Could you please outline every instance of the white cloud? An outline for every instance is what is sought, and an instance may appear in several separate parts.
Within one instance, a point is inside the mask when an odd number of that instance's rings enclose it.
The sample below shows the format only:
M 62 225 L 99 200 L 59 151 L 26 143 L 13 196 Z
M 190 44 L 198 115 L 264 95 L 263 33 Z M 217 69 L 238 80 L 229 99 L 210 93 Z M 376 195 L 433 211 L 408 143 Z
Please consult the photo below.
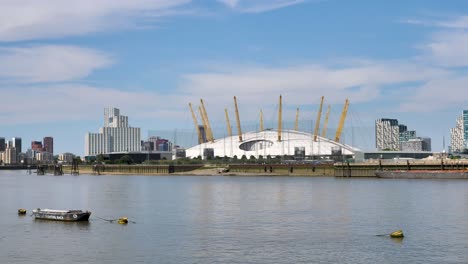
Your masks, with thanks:
M 435 79 L 428 82 L 413 90 L 413 92 L 404 97 L 401 105 L 400 106 L 400 111 L 411 112 L 432 112 L 451 107 L 461 109 L 466 109 L 466 98 L 465 96 L 467 87 L 468 77 L 460 76 L 452 76 L 452 78 L 445 78 Z
M 101 0 L 97 1 L 91 0 L 82 0 L 78 1 L 70 0 L 44 0 L 40 1 L 32 0 L 2 0 L 0 4 L 0 41 L 12 41 L 36 39 L 53 38 L 68 36 L 79 35 L 107 30 L 115 30 L 133 26 L 139 22 L 139 18 L 147 16 L 153 16 L 171 14 L 169 11 L 188 3 L 192 0 Z
M 0 48 L 0 80 L 21 83 L 46 82 L 57 82 L 78 79 L 88 76 L 92 71 L 110 65 L 113 61 L 111 57 L 101 52 L 91 49 L 72 46 L 46 45 L 40 46 L 9 48 Z
M 163 95 L 154 92 L 142 91 L 123 91 L 118 89 L 97 87 L 75 84 L 63 84 L 61 85 L 19 87 L 10 87 L 2 92 L 2 98 L 8 98 L 8 100 L 3 100 L 0 109 L 0 123 L 6 123 L 10 125 L 17 124 L 27 124 L 68 121 L 73 120 L 96 120 L 96 116 L 99 116 L 104 106 L 109 105 L 115 106 L 120 108 L 128 115 L 132 116 L 133 120 L 136 118 L 159 118 L 164 117 L 168 119 L 180 118 L 181 116 L 185 116 L 186 112 L 180 111 L 182 106 L 186 106 L 181 104 L 174 108 L 175 102 L 182 101 L 188 102 L 183 96 Z M 34 102 L 30 103 L 20 104 L 17 102 Z
M 438 19 L 439 20 L 423 19 L 411 19 L 401 20 L 402 23 L 424 26 L 435 27 L 450 29 L 467 29 L 468 27 L 468 16 L 459 16 L 454 18 L 442 20 Z
M 230 8 L 231 8 L 241 12 L 250 13 L 258 13 L 265 12 L 298 4 L 305 2 L 307 0 L 217 0 Z
M 308 104 L 317 100 L 323 94 L 331 103 L 342 102 L 346 96 L 355 102 L 367 102 L 376 98 L 379 94 L 379 89 L 387 85 L 431 80 L 434 76 L 442 76 L 448 73 L 444 71 L 416 64 L 379 62 L 340 68 L 333 68 L 312 64 L 278 68 L 239 65 L 229 70 L 225 69 L 217 72 L 191 74 L 184 76 L 183 90 L 190 94 L 198 94 L 204 97 L 221 98 L 227 94 L 237 95 L 252 103 L 262 100 L 272 101 L 280 94 L 286 95 L 289 101 L 296 104 Z
M 427 60 L 431 63 L 446 67 L 455 67 L 468 66 L 468 32 L 452 31 L 448 32 L 439 32 L 433 35 L 433 37 L 430 42 L 424 45 L 423 48 L 426 53 L 425 55 Z

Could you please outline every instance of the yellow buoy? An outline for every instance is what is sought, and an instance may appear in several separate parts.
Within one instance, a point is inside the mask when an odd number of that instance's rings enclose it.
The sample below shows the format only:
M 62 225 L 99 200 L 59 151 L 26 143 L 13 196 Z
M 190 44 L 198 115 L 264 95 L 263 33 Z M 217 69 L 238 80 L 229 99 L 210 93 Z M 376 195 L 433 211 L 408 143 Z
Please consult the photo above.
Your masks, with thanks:
M 118 219 L 118 223 L 121 224 L 127 224 L 128 222 L 128 218 L 126 217 L 122 217 Z
M 403 232 L 402 230 L 398 230 L 393 232 L 390 234 L 390 237 L 395 238 L 403 238 L 404 236 Z
M 19 215 L 23 215 L 26 214 L 27 210 L 23 208 L 19 208 L 21 209 L 18 209 L 18 213 Z

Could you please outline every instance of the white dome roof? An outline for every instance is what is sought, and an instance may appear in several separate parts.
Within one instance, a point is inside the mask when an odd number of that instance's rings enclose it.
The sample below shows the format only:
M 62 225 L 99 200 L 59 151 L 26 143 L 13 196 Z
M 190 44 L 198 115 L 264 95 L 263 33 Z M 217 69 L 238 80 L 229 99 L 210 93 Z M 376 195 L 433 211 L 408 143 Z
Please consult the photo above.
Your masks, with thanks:
M 186 157 L 193 158 L 199 156 L 203 156 L 204 149 L 213 149 L 215 156 L 226 157 L 232 157 L 236 156 L 240 158 L 243 154 L 249 157 L 253 155 L 257 158 L 260 156 L 264 157 L 268 155 L 273 156 L 294 155 L 296 147 L 305 151 L 305 156 L 316 155 L 332 155 L 332 150 L 341 149 L 343 155 L 354 155 L 359 149 L 333 141 L 329 139 L 318 136 L 315 142 L 312 134 L 293 130 L 288 130 L 282 131 L 281 141 L 278 141 L 278 130 L 267 130 L 259 132 L 248 132 L 242 134 L 243 141 L 241 143 L 237 135 L 214 140 L 214 142 L 208 142 L 190 148 L 186 150 Z

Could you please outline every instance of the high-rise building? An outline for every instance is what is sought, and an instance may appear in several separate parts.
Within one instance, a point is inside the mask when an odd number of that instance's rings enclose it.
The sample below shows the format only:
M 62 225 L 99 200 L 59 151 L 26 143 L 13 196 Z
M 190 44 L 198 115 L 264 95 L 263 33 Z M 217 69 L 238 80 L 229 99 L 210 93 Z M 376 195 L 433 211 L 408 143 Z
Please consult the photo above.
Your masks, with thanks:
M 5 149 L 4 156 L 5 157 L 4 162 L 6 164 L 17 164 L 17 152 L 15 148 L 13 147 L 8 147 Z
M 392 119 L 384 118 L 376 120 L 375 124 L 375 128 L 376 148 L 379 150 L 397 150 L 400 148 L 399 139 L 399 132 L 400 128 L 398 124 L 398 119 Z
M 124 152 L 141 151 L 140 128 L 128 127 L 128 117 L 126 116 L 120 115 L 120 110 L 116 108 L 110 107 L 104 109 L 104 127 L 99 128 L 99 133 L 87 133 L 85 137 L 85 156 L 91 156 L 116 152 Z
M 22 152 L 22 139 L 19 137 L 16 137 L 12 138 L 13 147 L 16 148 L 17 155 L 18 154 Z
M 451 139 L 450 148 L 452 152 L 461 152 L 468 148 L 468 110 L 463 110 L 463 111 L 462 115 L 457 118 L 456 121 L 455 127 L 450 129 Z
M 392 119 L 384 118 L 376 120 L 375 126 L 376 134 L 376 148 L 379 150 L 403 150 L 403 143 L 413 139 L 417 139 L 416 131 L 412 130 L 408 130 L 407 126 L 403 124 L 399 124 L 397 119 Z
M 41 152 L 43 151 L 43 147 L 42 142 L 38 141 L 32 141 L 31 144 L 31 150 Z
M 44 151 L 45 151 L 52 154 L 53 156 L 54 150 L 54 146 L 53 137 L 44 137 L 43 140 L 43 145 Z
M 5 151 L 6 145 L 5 139 L 4 137 L 0 137 L 0 152 L 1 152 Z

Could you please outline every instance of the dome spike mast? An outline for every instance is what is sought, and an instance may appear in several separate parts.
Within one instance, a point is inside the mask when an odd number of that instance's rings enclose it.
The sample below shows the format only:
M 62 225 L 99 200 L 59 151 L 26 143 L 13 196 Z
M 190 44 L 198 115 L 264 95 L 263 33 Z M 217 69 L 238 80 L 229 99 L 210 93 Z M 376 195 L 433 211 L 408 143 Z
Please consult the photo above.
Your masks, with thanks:
M 208 141 L 214 142 L 214 137 L 208 117 L 206 109 L 204 105 L 203 99 L 200 99 L 202 111 L 206 121 L 207 129 L 206 127 L 207 131 L 206 132 L 208 137 Z
M 208 141 L 209 141 L 209 134 L 207 126 L 206 119 L 203 113 L 201 106 L 200 105 L 198 109 L 203 123 L 204 130 L 204 134 L 202 134 L 202 142 L 205 143 Z
M 263 114 L 262 110 L 260 110 L 260 131 L 264 131 L 264 127 Z
M 340 139 L 344 125 L 348 109 L 349 105 L 349 101 L 350 100 L 346 99 L 341 116 L 338 127 L 336 133 L 335 138 L 335 142 L 339 142 L 340 140 Z
M 192 105 L 193 104 L 189 103 L 189 107 L 191 112 L 195 127 L 197 132 L 198 138 L 198 142 L 199 144 L 203 143 L 203 139 L 201 133 L 196 116 L 193 110 Z
M 227 128 L 229 138 L 230 137 L 232 137 L 232 130 L 229 117 L 227 108 L 225 108 L 225 113 Z
M 234 96 L 235 111 L 236 115 L 237 126 L 238 130 L 239 142 L 240 142 L 244 141 L 242 139 L 242 132 L 241 127 L 239 114 L 237 102 L 236 96 Z
M 278 141 L 281 141 L 282 131 L 282 96 L 280 95 L 279 99 L 279 103 L 278 120 Z
M 321 118 L 323 104 L 324 98 L 324 96 L 321 97 L 321 102 L 319 108 L 319 110 L 317 116 L 317 120 L 315 125 L 314 136 L 314 140 L 316 143 L 318 135 L 320 126 L 320 122 Z
M 299 108 L 297 108 L 296 113 L 295 123 L 294 130 L 297 131 L 298 131 L 299 119 Z
M 327 111 L 325 119 L 323 129 L 322 127 L 322 132 L 321 137 L 324 138 L 326 137 L 328 123 L 331 107 L 332 106 L 328 105 Z

